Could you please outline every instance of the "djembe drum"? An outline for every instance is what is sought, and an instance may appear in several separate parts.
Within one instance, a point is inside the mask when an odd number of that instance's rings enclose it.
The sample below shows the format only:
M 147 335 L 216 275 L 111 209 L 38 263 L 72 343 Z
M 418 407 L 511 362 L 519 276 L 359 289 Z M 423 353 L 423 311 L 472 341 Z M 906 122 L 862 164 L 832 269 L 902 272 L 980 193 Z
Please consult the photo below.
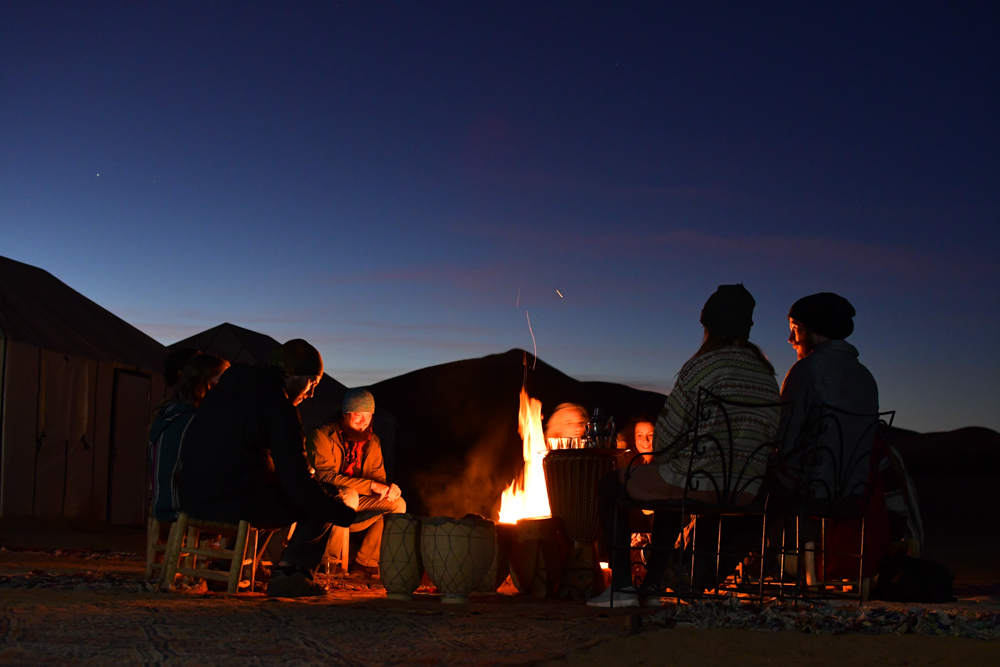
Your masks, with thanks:
M 565 523 L 568 537 L 578 543 L 590 543 L 596 541 L 600 532 L 600 527 L 597 497 L 597 487 L 602 476 L 613 470 L 621 450 L 610 448 L 550 450 L 543 459 L 543 468 L 552 516 L 561 518 Z
M 576 600 L 586 599 L 601 592 L 604 587 L 604 579 L 596 558 L 596 541 L 600 533 L 600 524 L 597 494 L 599 480 L 614 469 L 620 450 L 611 448 L 550 450 L 542 461 L 552 516 L 560 518 L 565 524 L 567 535 L 575 543 L 570 551 L 558 592 L 558 597 Z

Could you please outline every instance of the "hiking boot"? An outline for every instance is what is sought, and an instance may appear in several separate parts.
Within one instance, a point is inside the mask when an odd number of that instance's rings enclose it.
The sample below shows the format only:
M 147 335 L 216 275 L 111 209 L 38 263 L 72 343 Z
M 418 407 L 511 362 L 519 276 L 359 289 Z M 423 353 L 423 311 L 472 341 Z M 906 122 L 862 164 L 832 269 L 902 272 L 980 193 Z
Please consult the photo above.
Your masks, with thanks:
M 314 581 L 303 572 L 299 570 L 292 574 L 287 574 L 279 569 L 275 569 L 272 573 L 268 582 L 266 594 L 270 597 L 285 597 L 289 598 L 298 597 L 323 596 L 327 594 L 327 589 L 322 585 Z
M 379 570 L 378 566 L 367 566 L 356 563 L 351 564 L 351 571 L 357 573 L 362 573 L 374 578 L 379 578 Z

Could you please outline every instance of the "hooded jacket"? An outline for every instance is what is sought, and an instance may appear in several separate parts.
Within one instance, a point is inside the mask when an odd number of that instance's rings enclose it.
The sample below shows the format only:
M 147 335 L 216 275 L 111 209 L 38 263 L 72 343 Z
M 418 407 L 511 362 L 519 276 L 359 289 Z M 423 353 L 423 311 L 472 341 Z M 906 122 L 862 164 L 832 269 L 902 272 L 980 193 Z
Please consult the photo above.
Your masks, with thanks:
M 185 432 L 196 408 L 188 403 L 180 401 L 166 404 L 157 411 L 149 431 L 150 458 L 152 465 L 153 496 L 152 505 L 153 516 L 159 521 L 175 521 L 179 508 L 176 479 L 179 457 Z

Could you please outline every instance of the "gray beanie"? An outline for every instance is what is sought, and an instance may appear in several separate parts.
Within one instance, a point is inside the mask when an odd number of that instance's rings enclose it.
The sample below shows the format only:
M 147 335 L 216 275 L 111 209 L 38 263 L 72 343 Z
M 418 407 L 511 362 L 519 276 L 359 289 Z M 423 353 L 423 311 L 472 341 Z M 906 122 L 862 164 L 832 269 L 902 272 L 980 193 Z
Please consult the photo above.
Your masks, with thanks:
M 375 404 L 373 395 L 365 389 L 361 388 L 355 388 L 347 390 L 342 400 L 342 411 L 344 414 L 353 413 L 374 413 L 375 409 Z

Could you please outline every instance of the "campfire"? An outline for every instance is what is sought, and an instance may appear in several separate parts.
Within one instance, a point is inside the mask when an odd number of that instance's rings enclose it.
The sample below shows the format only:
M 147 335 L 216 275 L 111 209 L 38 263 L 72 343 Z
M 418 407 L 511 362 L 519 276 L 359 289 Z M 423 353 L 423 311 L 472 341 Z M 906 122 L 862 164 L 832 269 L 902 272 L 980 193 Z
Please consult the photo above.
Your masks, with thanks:
M 522 437 L 524 465 L 522 473 L 515 478 L 502 495 L 499 519 L 501 523 L 513 524 L 524 518 L 547 517 L 551 515 L 543 467 L 543 459 L 546 453 L 546 448 L 542 426 L 541 409 L 541 402 L 528 396 L 526 389 L 522 387 L 520 394 L 519 421 L 519 433 Z

